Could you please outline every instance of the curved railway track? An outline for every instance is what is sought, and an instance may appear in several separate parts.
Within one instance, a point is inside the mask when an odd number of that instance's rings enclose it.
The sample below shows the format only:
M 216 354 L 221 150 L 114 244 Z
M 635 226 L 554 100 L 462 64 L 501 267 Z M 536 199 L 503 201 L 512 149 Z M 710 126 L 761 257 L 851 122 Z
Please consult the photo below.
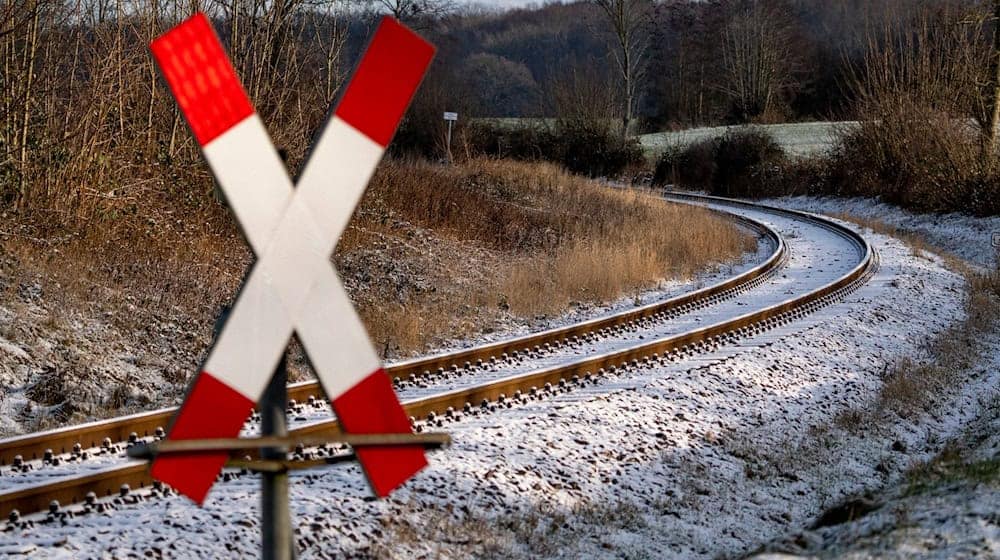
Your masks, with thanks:
M 705 288 L 621 313 L 502 342 L 396 364 L 387 369 L 401 390 L 405 408 L 420 429 L 427 423 L 439 426 L 453 418 L 572 389 L 576 385 L 593 383 L 640 366 L 681 359 L 736 342 L 797 319 L 838 300 L 864 283 L 877 268 L 877 256 L 862 236 L 834 222 L 818 216 L 732 200 L 673 193 L 667 198 L 716 207 L 718 211 L 734 207 L 781 216 L 831 232 L 856 250 L 857 263 L 844 273 L 806 292 L 745 313 L 719 311 L 721 320 L 675 332 L 653 328 L 716 306 L 745 294 L 779 274 L 790 258 L 788 245 L 776 230 L 757 220 L 735 215 L 738 220 L 767 238 L 775 250 L 763 263 L 739 275 Z M 94 447 L 120 457 L 120 449 L 113 443 L 157 436 L 174 411 L 166 409 L 0 441 L 0 466 L 68 453 Z M 0 492 L 0 516 L 46 510 L 55 500 L 61 504 L 92 502 L 94 497 L 119 495 L 125 485 L 133 489 L 152 485 L 144 462 L 119 463 L 110 467 Z M 543 356 L 590 345 L 585 356 L 521 371 L 506 372 L 527 360 L 543 362 Z M 292 430 L 292 436 L 311 437 L 338 433 L 337 421 L 328 419 L 307 423 Z M 415 389 L 451 381 L 463 374 L 476 378 L 470 386 L 407 397 Z M 602 347 L 594 342 L 638 330 L 658 335 L 640 341 Z M 289 397 L 300 403 L 318 395 L 316 383 L 302 383 L 289 386 Z M 471 375 L 492 370 L 492 375 Z

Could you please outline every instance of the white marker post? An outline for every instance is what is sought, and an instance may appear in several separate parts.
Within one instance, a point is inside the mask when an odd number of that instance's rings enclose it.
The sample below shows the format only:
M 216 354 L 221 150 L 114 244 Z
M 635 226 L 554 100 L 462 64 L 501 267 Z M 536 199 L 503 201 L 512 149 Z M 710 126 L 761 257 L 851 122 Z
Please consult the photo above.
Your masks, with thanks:
M 448 162 L 451 163 L 452 161 L 451 143 L 453 123 L 458 120 L 458 112 L 444 112 L 443 115 L 444 120 L 448 122 L 447 139 L 447 152 Z

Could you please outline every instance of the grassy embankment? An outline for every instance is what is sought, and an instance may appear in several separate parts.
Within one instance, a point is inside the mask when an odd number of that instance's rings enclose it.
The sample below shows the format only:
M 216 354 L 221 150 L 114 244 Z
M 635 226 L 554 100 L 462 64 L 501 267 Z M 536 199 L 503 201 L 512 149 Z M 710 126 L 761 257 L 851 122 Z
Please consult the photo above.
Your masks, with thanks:
M 717 263 L 734 260 L 753 247 L 753 239 L 716 215 L 686 207 L 680 208 L 636 192 L 612 190 L 566 173 L 552 165 L 476 160 L 451 167 L 391 162 L 380 167 L 333 258 L 381 353 L 391 358 L 502 328 L 516 319 L 558 314 L 574 305 L 611 300 L 655 285 L 662 279 L 685 278 Z M 253 259 L 226 210 L 214 202 L 180 205 L 176 196 L 149 191 L 81 207 L 72 214 L 36 207 L 9 212 L 1 238 L 0 352 L 5 358 L 0 374 L 8 392 L 7 414 L 18 420 L 3 431 L 163 404 L 177 398 L 207 349 L 216 313 L 231 299 Z M 301 375 L 305 365 L 298 361 L 292 375 Z

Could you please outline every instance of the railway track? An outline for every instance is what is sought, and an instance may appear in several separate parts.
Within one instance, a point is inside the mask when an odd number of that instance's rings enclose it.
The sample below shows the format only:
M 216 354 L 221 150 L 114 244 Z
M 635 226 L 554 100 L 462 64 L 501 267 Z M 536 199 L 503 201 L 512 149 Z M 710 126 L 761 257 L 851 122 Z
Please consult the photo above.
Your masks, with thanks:
M 700 318 L 691 312 L 716 307 L 756 288 L 782 271 L 791 253 L 782 236 L 762 222 L 745 217 L 736 218 L 769 239 L 775 250 L 763 263 L 735 277 L 697 291 L 615 315 L 502 342 L 397 364 L 388 369 L 404 397 L 404 406 L 420 430 L 427 424 L 440 426 L 451 419 L 561 392 L 652 363 L 678 360 L 746 338 L 787 323 L 834 302 L 863 284 L 877 267 L 877 256 L 861 236 L 831 221 L 816 216 L 730 200 L 675 194 L 671 199 L 711 205 L 717 209 L 738 208 L 773 214 L 831 232 L 856 250 L 857 262 L 849 270 L 805 293 L 782 299 L 745 313 L 719 312 L 724 318 L 696 328 L 683 328 L 680 332 L 661 331 L 681 319 Z M 168 409 L 0 441 L 0 464 L 26 463 L 26 457 L 48 459 L 89 448 L 105 449 L 108 456 L 120 456 L 120 442 L 160 436 L 174 409 Z M 59 508 L 51 504 L 90 503 L 97 497 L 122 495 L 124 488 L 135 489 L 152 485 L 142 461 L 121 465 L 120 458 L 110 467 L 0 492 L 0 516 Z M 336 421 L 327 419 L 303 424 L 292 430 L 294 437 L 325 436 L 338 433 Z M 543 363 L 546 355 L 566 354 L 567 349 L 584 348 L 584 356 L 515 372 L 517 364 Z M 635 331 L 656 334 L 659 327 L 659 335 L 603 348 L 597 341 Z M 301 404 L 318 394 L 316 383 L 302 383 L 289 387 L 289 397 Z M 435 391 L 434 385 L 453 385 L 462 374 L 472 379 L 471 386 Z

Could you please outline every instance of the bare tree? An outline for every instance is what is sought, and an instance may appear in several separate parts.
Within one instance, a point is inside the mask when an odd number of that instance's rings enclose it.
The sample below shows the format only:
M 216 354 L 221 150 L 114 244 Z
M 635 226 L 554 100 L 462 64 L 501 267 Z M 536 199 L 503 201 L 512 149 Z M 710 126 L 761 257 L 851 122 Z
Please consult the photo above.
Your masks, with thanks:
M 652 6 L 648 0 L 592 0 L 595 5 L 599 7 L 609 22 L 613 36 L 613 54 L 622 79 L 623 110 L 622 115 L 622 133 L 628 136 L 636 105 L 638 88 L 643 76 L 644 60 L 648 51 L 649 41 L 648 33 L 651 20 Z
M 990 58 L 988 76 L 984 93 L 984 103 L 986 107 L 985 117 L 989 120 L 981 123 L 984 132 L 985 144 L 990 155 L 996 154 L 998 139 L 998 128 L 1000 128 L 1000 0 L 993 0 L 992 20 L 993 24 L 993 46 Z
M 544 94 L 547 114 L 555 115 L 558 125 L 583 126 L 608 130 L 613 127 L 613 120 L 617 113 L 616 106 L 616 97 L 613 86 L 614 76 L 598 70 L 598 64 L 590 63 L 565 64 L 557 70 L 550 70 L 551 79 L 546 83 Z
M 293 166 L 303 157 L 313 133 L 321 124 L 346 72 L 339 58 L 345 43 L 347 1 L 275 0 L 0 0 L 0 200 L 28 213 L 34 208 L 70 219 L 87 219 L 101 212 L 132 205 L 139 195 L 175 196 L 175 184 L 210 184 L 193 139 L 186 131 L 175 103 L 165 93 L 148 48 L 150 40 L 202 7 L 213 20 L 256 107 L 275 134 L 275 141 L 289 152 Z M 182 196 L 195 197 L 189 189 Z
M 428 22 L 445 15 L 454 9 L 454 3 L 450 0 L 374 0 L 377 6 L 397 19 L 414 27 L 425 27 Z
M 790 28 L 783 15 L 777 8 L 765 0 L 740 0 L 735 5 L 734 13 L 723 31 L 723 55 L 725 70 L 724 81 L 720 88 L 732 99 L 738 117 L 745 121 L 770 112 L 780 93 L 793 86 L 791 78 L 796 56 L 793 50 Z

